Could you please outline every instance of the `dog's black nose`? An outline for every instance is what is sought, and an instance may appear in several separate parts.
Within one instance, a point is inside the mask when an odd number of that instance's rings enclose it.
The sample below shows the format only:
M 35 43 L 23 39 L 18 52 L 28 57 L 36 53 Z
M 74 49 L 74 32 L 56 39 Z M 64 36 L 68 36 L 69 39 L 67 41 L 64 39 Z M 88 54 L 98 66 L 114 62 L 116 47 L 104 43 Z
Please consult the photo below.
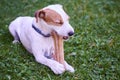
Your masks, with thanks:
M 71 31 L 67 34 L 70 36 L 71 36 L 75 33 L 72 31 Z

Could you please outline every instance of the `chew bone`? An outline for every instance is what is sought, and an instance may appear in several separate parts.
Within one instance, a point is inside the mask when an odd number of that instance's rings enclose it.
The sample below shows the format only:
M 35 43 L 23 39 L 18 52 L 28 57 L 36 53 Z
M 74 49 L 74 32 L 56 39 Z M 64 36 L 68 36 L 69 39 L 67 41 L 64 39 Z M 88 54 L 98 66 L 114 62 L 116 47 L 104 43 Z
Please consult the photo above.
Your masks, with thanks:
M 55 60 L 62 64 L 64 64 L 64 51 L 63 38 L 56 33 L 57 32 L 52 32 L 52 34 L 54 41 L 55 52 L 54 57 Z

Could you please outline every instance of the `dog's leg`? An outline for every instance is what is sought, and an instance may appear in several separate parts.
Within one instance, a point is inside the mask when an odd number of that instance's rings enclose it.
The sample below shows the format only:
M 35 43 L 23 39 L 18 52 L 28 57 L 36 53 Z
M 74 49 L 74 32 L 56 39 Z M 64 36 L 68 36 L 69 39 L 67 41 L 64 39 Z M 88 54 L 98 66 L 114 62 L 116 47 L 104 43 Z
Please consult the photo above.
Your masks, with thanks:
M 18 35 L 16 31 L 14 35 L 13 34 L 14 39 L 12 43 L 15 44 L 16 43 L 20 43 L 20 40 Z
M 75 69 L 74 71 L 74 68 L 65 61 L 64 60 L 65 65 L 65 69 L 70 72 L 74 73 Z
M 56 61 L 51 59 L 46 58 L 43 54 L 42 56 L 42 51 L 38 50 L 37 52 L 37 49 L 34 49 L 33 52 L 35 58 L 37 62 L 43 64 L 47 66 L 56 74 L 62 74 L 65 70 L 64 65 L 59 63 L 59 62 Z M 38 53 L 38 51 L 39 51 L 39 52 Z
M 15 43 L 19 43 L 20 40 L 18 35 L 15 29 L 13 29 L 17 26 L 15 26 L 11 23 L 9 27 L 9 30 L 12 35 L 14 38 L 13 45 Z

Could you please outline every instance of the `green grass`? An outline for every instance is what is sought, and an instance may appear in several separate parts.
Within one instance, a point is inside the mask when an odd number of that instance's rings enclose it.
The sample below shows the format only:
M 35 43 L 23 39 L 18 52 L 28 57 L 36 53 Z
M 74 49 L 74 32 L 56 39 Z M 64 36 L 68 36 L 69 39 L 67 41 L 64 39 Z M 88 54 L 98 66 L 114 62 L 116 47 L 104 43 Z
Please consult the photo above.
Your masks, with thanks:
M 118 0 L 0 0 L 0 80 L 119 80 L 120 78 L 120 1 Z M 17 44 L 13 45 L 12 42 L 13 39 L 8 30 L 8 26 L 10 22 L 14 19 L 19 16 L 34 16 L 34 12 L 39 9 L 51 4 L 56 4 L 54 3 L 58 3 L 63 5 L 65 10 L 69 15 L 71 17 L 70 22 L 73 27 L 75 30 L 75 35 L 69 41 L 65 42 L 65 58 L 75 69 L 76 70 L 74 74 L 67 72 L 61 75 L 56 75 L 47 67 L 38 63 L 34 60 L 34 57 L 27 52 L 22 46 L 21 44 Z

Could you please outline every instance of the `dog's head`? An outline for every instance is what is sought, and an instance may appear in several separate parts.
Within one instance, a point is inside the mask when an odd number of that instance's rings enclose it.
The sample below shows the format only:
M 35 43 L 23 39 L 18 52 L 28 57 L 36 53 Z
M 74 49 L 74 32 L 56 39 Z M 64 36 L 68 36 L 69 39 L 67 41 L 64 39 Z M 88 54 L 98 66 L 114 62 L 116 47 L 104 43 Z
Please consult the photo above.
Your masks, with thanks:
M 63 39 L 68 39 L 68 37 L 73 35 L 74 34 L 74 30 L 70 24 L 69 23 L 69 16 L 66 14 L 61 5 L 57 4 L 55 5 L 51 5 L 44 8 L 35 12 L 36 22 L 41 24 L 45 26 L 46 27 L 47 27 L 53 31 L 57 32 L 58 35 L 63 36 Z

